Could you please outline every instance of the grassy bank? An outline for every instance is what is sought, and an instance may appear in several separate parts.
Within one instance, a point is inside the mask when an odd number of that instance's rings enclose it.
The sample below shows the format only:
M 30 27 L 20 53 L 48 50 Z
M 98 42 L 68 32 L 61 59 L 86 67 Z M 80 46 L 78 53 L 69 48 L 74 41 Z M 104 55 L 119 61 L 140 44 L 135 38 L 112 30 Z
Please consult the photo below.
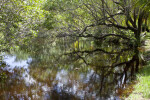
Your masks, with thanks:
M 133 90 L 132 94 L 130 94 L 128 98 L 124 99 L 127 100 L 150 100 L 150 60 L 146 66 L 144 66 L 144 67 L 137 76 L 138 83 L 134 86 L 134 90 Z

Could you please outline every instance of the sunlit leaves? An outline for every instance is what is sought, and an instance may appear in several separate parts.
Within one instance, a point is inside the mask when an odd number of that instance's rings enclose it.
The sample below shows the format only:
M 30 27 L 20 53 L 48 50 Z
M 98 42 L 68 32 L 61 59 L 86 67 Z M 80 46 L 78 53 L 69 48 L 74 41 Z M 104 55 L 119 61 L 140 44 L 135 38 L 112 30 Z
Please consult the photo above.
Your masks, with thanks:
M 3 41 L 8 44 L 14 45 L 25 44 L 32 39 L 34 38 L 32 37 L 36 37 L 39 31 L 38 28 L 47 18 L 45 16 L 49 14 L 49 12 L 42 9 L 42 6 L 44 2 L 45 4 L 45 0 L 25 0 L 27 1 L 21 0 L 2 0 L 0 6 L 0 30 L 4 37 L 2 41 Z M 48 23 L 47 21 L 48 25 L 46 26 L 49 26 L 49 21 Z M 50 18 L 49 20 L 51 20 Z

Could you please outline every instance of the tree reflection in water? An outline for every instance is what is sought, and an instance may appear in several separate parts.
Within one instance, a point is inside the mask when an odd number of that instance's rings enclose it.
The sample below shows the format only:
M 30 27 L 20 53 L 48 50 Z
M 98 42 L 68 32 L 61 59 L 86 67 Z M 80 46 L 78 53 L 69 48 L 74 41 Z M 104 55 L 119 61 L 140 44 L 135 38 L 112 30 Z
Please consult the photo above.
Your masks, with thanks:
M 5 58 L 2 62 L 6 64 L 6 67 L 0 69 L 5 72 L 7 76 L 6 83 L 0 86 L 0 98 L 4 99 L 24 99 L 55 100 L 76 100 L 80 99 L 91 100 L 119 99 L 119 89 L 124 89 L 129 82 L 133 79 L 135 74 L 138 70 L 139 64 L 138 51 L 134 50 L 131 50 L 125 46 L 116 46 L 113 44 L 102 44 L 97 46 L 93 41 L 79 41 L 66 42 L 58 41 L 54 44 L 50 45 L 46 45 L 44 41 L 43 44 L 32 44 L 31 48 L 29 47 L 23 50 L 19 50 L 13 53 L 13 56 L 7 55 L 7 61 Z M 26 53 L 23 51 L 28 51 L 28 57 L 26 57 L 26 60 L 21 60 Z

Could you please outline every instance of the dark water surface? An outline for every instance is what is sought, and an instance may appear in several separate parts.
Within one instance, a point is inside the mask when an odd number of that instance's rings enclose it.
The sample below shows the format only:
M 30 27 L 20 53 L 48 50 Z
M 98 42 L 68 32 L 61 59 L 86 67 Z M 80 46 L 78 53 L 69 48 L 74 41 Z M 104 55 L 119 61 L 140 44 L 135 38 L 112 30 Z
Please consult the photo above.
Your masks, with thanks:
M 117 44 L 117 46 L 113 44 L 103 43 L 97 43 L 97 41 L 79 39 L 69 40 L 61 39 L 52 43 L 52 42 L 43 39 L 35 39 L 30 45 L 21 47 L 11 51 L 10 53 L 5 53 L 7 52 L 1 54 L 1 59 L 0 63 L 1 67 L 0 72 L 1 72 L 0 79 L 0 100 L 120 100 L 119 96 L 121 95 L 120 90 L 125 88 L 127 83 L 128 83 L 134 78 L 134 74 L 138 69 L 139 62 L 137 62 L 137 53 L 132 50 L 121 44 Z

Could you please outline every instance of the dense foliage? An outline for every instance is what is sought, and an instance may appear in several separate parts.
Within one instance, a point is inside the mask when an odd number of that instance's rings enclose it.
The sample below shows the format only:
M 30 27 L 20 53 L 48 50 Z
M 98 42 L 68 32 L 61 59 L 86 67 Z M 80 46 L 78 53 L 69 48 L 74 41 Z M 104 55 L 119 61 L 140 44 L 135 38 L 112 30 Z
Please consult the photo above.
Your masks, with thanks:
M 150 2 L 147 0 L 119 0 L 121 1 L 115 0 L 98 0 L 100 1 L 94 0 L 55 0 L 2 0 L 0 7 L 0 22 L 1 48 L 10 48 L 19 45 L 25 45 L 36 37 L 49 37 L 52 41 L 57 36 L 61 37 L 68 36 L 84 37 L 87 38 L 91 37 L 100 40 L 102 40 L 108 37 L 116 37 L 120 41 L 128 40 L 136 46 L 141 46 L 141 42 L 143 41 L 141 37 L 145 37 L 145 33 L 149 32 L 149 6 Z M 110 40 L 110 38 L 107 39 Z
M 42 23 L 44 23 L 47 18 L 45 17 L 51 14 L 50 13 L 45 11 L 46 10 L 42 10 L 41 5 L 43 1 L 35 0 L 30 0 L 26 1 L 22 0 L 3 0 L 1 1 L 0 10 L 0 24 L 1 46 L 1 50 L 5 49 L 9 49 L 15 46 L 25 44 L 29 41 L 35 37 L 36 37 L 39 32 L 41 24 Z
M 97 81 L 96 86 L 95 88 L 91 87 L 93 89 L 103 91 L 102 87 L 106 87 L 106 91 L 110 92 L 110 90 L 116 91 L 115 83 L 121 82 L 120 79 L 125 80 L 122 83 L 122 89 L 128 80 L 130 74 L 132 80 L 134 75 L 134 73 L 139 71 L 139 65 L 146 64 L 141 53 L 140 55 L 140 48 L 144 43 L 149 34 L 150 16 L 150 0 L 0 0 L 0 52 L 2 52 L 0 56 L 0 65 L 5 67 L 9 67 L 3 59 L 3 54 L 5 55 L 6 51 L 16 55 L 15 60 L 32 58 L 32 61 L 29 63 L 31 71 L 29 71 L 32 76 L 41 81 L 46 81 L 50 82 L 50 78 L 53 80 L 56 76 L 58 70 L 68 69 L 72 73 L 66 74 L 68 76 L 75 73 L 77 74 L 76 79 L 81 75 L 77 73 L 83 72 L 87 72 L 91 70 L 97 74 L 98 73 L 100 77 Z M 0 72 L 0 82 L 6 80 L 5 73 Z M 111 85 L 106 82 L 107 81 L 112 84 L 112 88 L 107 88 Z M 89 81 L 90 84 L 95 83 L 95 81 Z M 41 68 L 45 70 L 46 71 L 41 71 Z M 19 82 L 14 84 L 21 84 Z M 18 74 L 14 75 L 18 77 Z M 74 78 L 71 79 L 74 81 Z

